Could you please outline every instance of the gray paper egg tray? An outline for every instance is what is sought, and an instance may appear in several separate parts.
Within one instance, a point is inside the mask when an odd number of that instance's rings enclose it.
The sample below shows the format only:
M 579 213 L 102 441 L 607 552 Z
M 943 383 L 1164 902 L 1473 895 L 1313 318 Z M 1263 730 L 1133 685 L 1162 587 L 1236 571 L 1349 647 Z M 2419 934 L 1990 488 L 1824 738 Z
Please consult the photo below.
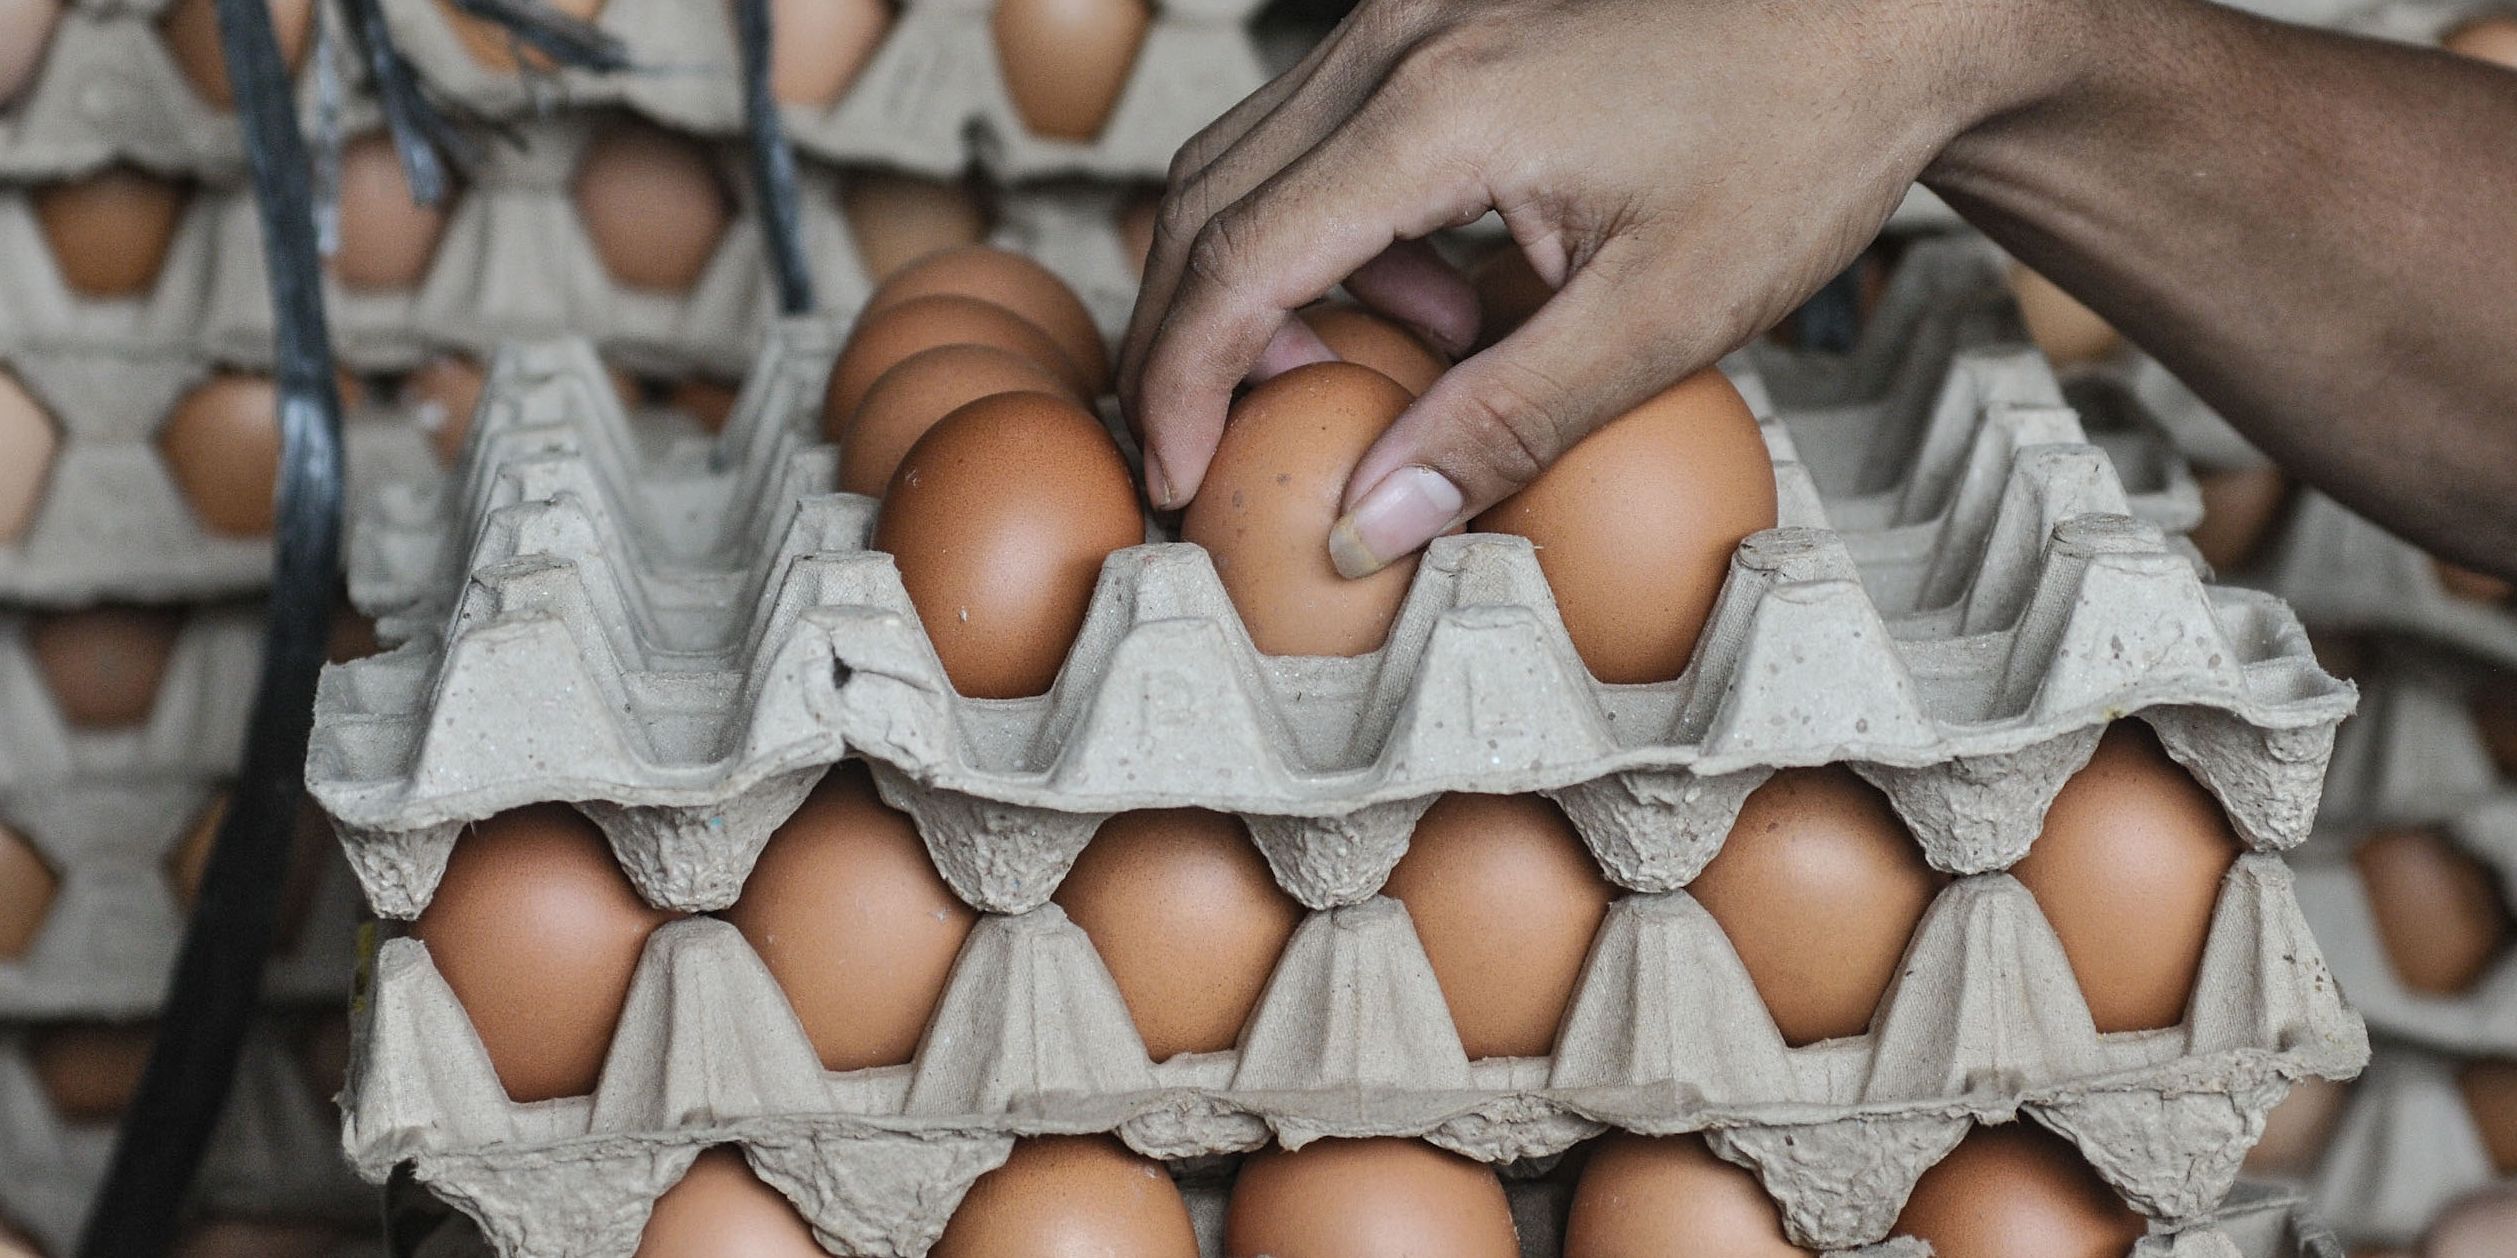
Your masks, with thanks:
M 166 172 L 232 177 L 242 174 L 243 154 L 239 125 L 233 112 L 212 107 L 182 74 L 158 28 L 165 0 L 77 0 L 64 8 L 45 48 L 42 65 L 14 99 L 0 105 L 0 180 L 43 180 L 81 173 L 118 160 Z
M 72 727 L 60 712 L 27 643 L 27 615 L 15 609 L 0 608 L 0 743 L 0 795 L 25 798 L 80 781 L 214 781 L 233 773 L 240 757 L 254 679 L 258 674 L 263 621 L 258 606 L 233 604 L 190 609 L 171 653 L 151 715 L 134 727 L 107 729 Z
M 2027 889 L 2000 872 L 1957 880 L 1927 910 L 1868 1035 L 1787 1049 L 1720 925 L 1682 890 L 1630 895 L 1609 909 L 1549 1058 L 1469 1060 L 1403 904 L 1379 896 L 1312 913 L 1293 935 L 1234 1050 L 1149 1062 L 1118 990 L 1083 933 L 1054 905 L 979 919 L 911 1065 L 829 1074 L 743 935 L 709 916 L 667 923 L 649 939 L 594 1094 L 523 1106 L 508 1101 L 460 1005 L 416 939 L 383 941 L 360 999 L 344 1143 L 362 1173 L 379 1180 L 403 1163 L 516 1254 L 627 1254 L 645 1201 L 670 1184 L 692 1149 L 738 1140 L 848 1253 L 918 1253 L 939 1231 L 960 1188 L 1000 1157 L 1008 1135 L 1114 1131 L 1146 1153 L 1175 1160 L 1341 1136 L 1415 1135 L 1492 1163 L 1550 1156 L 1610 1127 L 1659 1134 L 1703 1130 L 1724 1155 L 1759 1172 L 1802 1244 L 1840 1249 L 1885 1237 L 1912 1182 L 1978 1122 L 2029 1115 L 2070 1137 L 2129 1202 L 2165 1221 L 2204 1216 L 2228 1191 L 2267 1111 L 2296 1076 L 2349 1076 L 2368 1052 L 2362 1024 L 2344 1007 L 2290 898 L 2288 872 L 2277 856 L 2249 855 L 2226 878 L 2186 1021 L 2173 1029 L 2105 1035 L 2095 1032 L 2062 949 Z
M 2293 603 L 2302 619 L 2320 629 L 2367 630 L 2427 638 L 2477 656 L 2500 668 L 2517 668 L 2517 608 L 2456 597 L 2443 588 L 2430 555 L 2314 490 L 2302 487 L 2295 493 L 2280 534 L 2264 561 L 2235 578 L 2279 594 Z
M 226 1113 L 206 1155 L 196 1193 L 197 1208 L 211 1215 L 327 1221 L 357 1228 L 373 1221 L 375 1195 L 336 1157 L 333 1102 L 316 1094 L 303 1066 L 271 1026 L 251 1031 Z M 57 1117 L 28 1061 L 24 1029 L 0 1028 L 0 1213 L 51 1253 L 70 1254 L 108 1167 L 117 1134 L 112 1122 L 70 1122 Z
M 2502 1181 L 2457 1081 L 2461 1061 L 2380 1037 L 2365 1072 L 2352 1085 L 2320 1159 L 2297 1183 L 2350 1246 L 2413 1245 L 2445 1207 L 2469 1194 Z
M 892 166 L 937 175 L 958 175 L 974 158 L 1001 179 L 1070 175 L 1159 181 L 1178 146 L 1269 78 L 1247 26 L 1257 0 L 1167 0 L 1151 6 L 1151 21 L 1127 84 L 1100 134 L 1088 142 L 1042 138 L 1026 130 L 1007 95 L 990 27 L 991 0 L 912 0 L 899 8 L 877 51 L 837 102 L 829 107 L 786 106 L 781 110 L 787 135 L 800 151 L 821 159 Z M 739 63 L 730 7 L 682 0 L 608 0 L 594 22 L 623 39 L 638 69 L 604 76 L 576 71 L 519 74 L 483 66 L 464 49 L 433 0 L 385 0 L 386 17 L 398 44 L 433 84 L 482 113 L 513 119 L 555 104 L 620 104 L 676 128 L 730 138 L 742 133 Z

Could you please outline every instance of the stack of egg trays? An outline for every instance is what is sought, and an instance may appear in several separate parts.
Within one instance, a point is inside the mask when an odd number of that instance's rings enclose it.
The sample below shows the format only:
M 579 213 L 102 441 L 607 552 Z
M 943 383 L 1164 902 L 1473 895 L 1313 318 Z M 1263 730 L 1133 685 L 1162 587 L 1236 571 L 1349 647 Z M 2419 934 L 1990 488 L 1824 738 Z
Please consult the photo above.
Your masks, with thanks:
M 1985 382 L 2020 350 L 1957 344 L 1941 395 L 1985 397 L 1952 458 L 1931 552 L 1918 559 L 1891 528 L 1824 528 L 1830 502 L 1772 425 L 1786 526 L 1743 543 L 1689 675 L 1669 684 L 1602 687 L 1577 662 L 1526 542 L 1496 535 L 1446 538 L 1428 553 L 1386 647 L 1357 659 L 1264 659 L 1252 649 L 1202 550 L 1155 543 L 1114 554 L 1056 688 L 1040 699 L 988 702 L 955 697 L 885 556 L 862 549 L 873 502 L 826 492 L 833 452 L 804 438 L 839 329 L 783 325 L 714 451 L 636 451 L 581 343 L 502 354 L 461 475 L 430 493 L 380 497 L 360 533 L 356 592 L 400 649 L 327 672 L 308 773 L 380 915 L 414 917 L 465 823 L 534 801 L 569 800 L 604 828 L 631 879 L 652 902 L 701 913 L 731 902 L 759 848 L 834 760 L 863 757 L 959 895 L 984 911 L 912 1066 L 826 1074 L 742 936 L 708 916 L 672 922 L 652 937 L 594 1095 L 520 1106 L 507 1101 L 461 1009 L 416 940 L 382 942 L 359 1000 L 345 1144 L 371 1178 L 405 1165 L 512 1254 L 628 1254 L 648 1201 L 705 1145 L 730 1141 L 849 1253 L 922 1253 L 964 1186 L 1023 1133 L 1115 1130 L 1143 1151 L 1176 1160 L 1338 1135 L 1416 1135 L 1494 1163 L 1541 1160 L 1606 1129 L 1709 1132 L 1717 1150 L 1758 1170 L 1803 1244 L 1846 1250 L 1884 1237 L 1911 1182 L 1978 1122 L 2029 1116 L 2064 1133 L 2185 1252 L 2233 1252 L 2210 1222 L 2267 1110 L 2297 1077 L 2352 1074 L 2367 1051 L 2299 916 L 2281 851 L 2306 838 L 2348 686 L 2323 675 L 2278 599 L 2204 584 L 2057 407 L 2005 400 Z M 1777 766 L 1845 762 L 1888 793 L 1935 865 L 1962 875 L 1931 908 L 1869 1036 L 1786 1049 L 1719 928 L 1682 890 L 1716 851 L 1742 799 Z M 2108 722 L 2139 717 L 2220 801 L 2251 849 L 2229 874 L 2187 1021 L 2171 1030 L 2098 1035 L 2034 898 L 2005 874 Z M 1603 925 L 1555 1058 L 1467 1061 L 1403 908 L 1374 894 L 1425 806 L 1446 790 L 1550 794 L 1627 896 Z M 1242 815 L 1283 887 L 1311 909 L 1235 1051 L 1148 1062 L 1111 980 L 1049 895 L 1102 818 L 1181 804 Z
M 69 0 L 44 47 L 41 68 L 13 99 L 0 104 L 0 180 L 38 180 L 79 174 L 111 162 L 128 162 L 160 171 L 237 178 L 243 171 L 243 147 L 237 118 L 204 100 L 178 67 L 157 27 L 169 0 Z
M 1128 82 L 1100 134 L 1087 142 L 1037 137 L 1024 128 L 1007 92 L 990 28 L 993 0 L 912 0 L 902 5 L 876 52 L 838 101 L 827 107 L 784 106 L 785 133 L 801 153 L 827 161 L 882 165 L 940 176 L 957 175 L 975 160 L 998 179 L 1025 180 L 1057 176 L 1159 180 L 1181 142 L 1257 88 L 1269 77 L 1249 28 L 1259 0 L 1158 0 Z M 385 17 L 397 44 L 429 82 L 475 112 L 512 120 L 557 102 L 623 106 L 677 130 L 733 138 L 743 132 L 739 63 L 731 6 L 675 0 L 606 0 L 593 22 L 622 40 L 636 68 L 606 75 L 574 70 L 519 74 L 485 67 L 467 52 L 438 0 L 384 0 Z
M 2410 1244 L 2446 1204 L 2499 1178 L 2473 1115 L 2457 1084 L 2458 1069 L 2473 1058 L 2517 1058 L 2517 967 L 2505 955 L 2464 995 L 2442 996 L 2407 989 L 2389 962 L 2351 854 L 2358 841 L 2379 827 L 2421 826 L 2440 832 L 2492 870 L 2504 896 L 2517 884 L 2517 785 L 2498 775 L 2470 713 L 2472 688 L 2498 666 L 2411 639 L 2381 642 L 2367 673 L 2363 708 L 2339 733 L 2326 797 L 2315 834 L 2298 854 L 2298 901 L 2340 984 L 2367 1019 L 2377 1046 L 2368 1072 L 2351 1087 L 2340 1118 L 2306 1182 L 2319 1206 L 2352 1244 Z

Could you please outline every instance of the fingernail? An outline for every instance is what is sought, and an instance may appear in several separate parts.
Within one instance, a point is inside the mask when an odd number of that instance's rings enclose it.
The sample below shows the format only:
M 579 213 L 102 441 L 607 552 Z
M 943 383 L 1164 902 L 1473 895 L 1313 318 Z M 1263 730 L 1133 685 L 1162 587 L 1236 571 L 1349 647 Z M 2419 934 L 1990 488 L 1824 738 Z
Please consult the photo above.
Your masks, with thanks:
M 1170 480 L 1155 452 L 1148 448 L 1143 451 L 1144 472 L 1150 501 L 1158 510 L 1171 510 L 1175 505 Z
M 1352 579 L 1370 575 L 1394 560 L 1413 552 L 1453 524 L 1464 502 L 1463 494 L 1448 478 L 1422 465 L 1409 465 L 1389 473 L 1334 525 L 1327 544 L 1333 565 L 1342 576 Z

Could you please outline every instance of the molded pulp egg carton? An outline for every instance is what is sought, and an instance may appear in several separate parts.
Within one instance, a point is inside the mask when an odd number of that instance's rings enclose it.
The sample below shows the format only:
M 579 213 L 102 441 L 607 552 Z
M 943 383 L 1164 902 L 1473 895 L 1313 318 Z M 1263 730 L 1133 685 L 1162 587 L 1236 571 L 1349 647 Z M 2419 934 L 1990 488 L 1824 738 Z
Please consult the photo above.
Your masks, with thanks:
M 173 652 L 151 716 L 140 727 L 84 731 L 64 725 L 25 648 L 20 618 L 0 613 L 0 727 L 10 731 L 0 756 L 0 821 L 34 849 L 57 879 L 57 890 L 40 932 L 22 957 L 0 961 L 0 1019 L 115 1018 L 145 1014 L 160 1005 L 185 921 L 169 875 L 169 859 L 237 767 L 260 647 L 261 618 L 250 608 L 193 611 Z M 348 988 L 342 961 L 352 953 L 359 907 L 348 870 L 328 860 L 293 946 L 267 968 L 265 990 L 272 1002 L 338 1001 Z
M 182 74 L 158 30 L 166 0 L 76 0 L 63 10 L 44 51 L 42 65 L 16 98 L 0 105 L 0 180 L 41 180 L 77 174 L 114 161 L 126 161 L 163 172 L 231 176 L 241 173 L 244 153 L 236 114 L 210 106 Z
M 2302 486 L 2294 495 L 2279 536 L 2262 562 L 2237 577 L 2287 598 L 2307 623 L 2343 630 L 2374 630 L 2432 639 L 2505 668 L 2517 668 L 2517 608 L 2456 597 L 2443 587 L 2432 556 L 2322 494 Z
M 209 1216 L 328 1221 L 356 1229 L 371 1225 L 375 1210 L 374 1191 L 359 1182 L 335 1155 L 331 1099 L 318 1096 L 304 1066 L 275 1025 L 263 1024 L 251 1031 L 226 1113 L 213 1140 L 196 1189 L 197 1208 Z M 112 1122 L 67 1122 L 55 1113 L 31 1066 L 23 1029 L 0 1027 L 0 1213 L 54 1254 L 71 1254 L 109 1163 L 117 1130 Z
M 1042 138 L 1024 128 L 1005 89 L 990 26 L 992 0 L 912 0 L 901 7 L 880 46 L 839 100 L 827 108 L 785 106 L 782 111 L 787 136 L 804 153 L 831 160 L 882 164 L 937 175 L 958 174 L 974 157 L 999 177 L 1014 179 L 1070 174 L 1159 180 L 1180 143 L 1266 81 L 1268 73 L 1247 27 L 1257 0 L 1165 0 L 1152 6 L 1152 18 L 1128 81 L 1101 133 L 1088 143 Z M 463 48 L 436 0 L 385 0 L 386 17 L 398 45 L 431 82 L 482 113 L 513 118 L 552 104 L 620 104 L 676 128 L 729 138 L 742 132 L 739 62 L 730 6 L 679 0 L 608 0 L 594 23 L 624 40 L 636 68 L 618 73 L 501 71 L 481 65 Z
M 2448 1204 L 2501 1180 L 2457 1080 L 2462 1061 L 2389 1039 L 2379 1041 L 2365 1072 L 2352 1083 L 2316 1166 L 2297 1179 L 2319 1211 L 2351 1245 L 2413 1245 Z
M 2338 733 L 2315 834 L 2301 853 L 2301 859 L 2347 860 L 2356 841 L 2372 828 L 2447 822 L 2511 789 L 2499 776 L 2475 719 L 2472 700 L 2482 686 L 2509 684 L 2505 673 L 2471 657 L 2411 638 L 2374 638 L 2368 644 L 2365 662 L 2357 668 L 2362 701 Z

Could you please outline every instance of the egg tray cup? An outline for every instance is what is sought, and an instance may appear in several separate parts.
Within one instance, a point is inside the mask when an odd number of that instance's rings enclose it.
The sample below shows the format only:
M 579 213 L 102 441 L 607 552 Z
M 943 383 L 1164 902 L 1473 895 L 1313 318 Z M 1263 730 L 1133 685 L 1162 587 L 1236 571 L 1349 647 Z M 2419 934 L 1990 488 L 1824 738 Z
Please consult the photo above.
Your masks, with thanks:
M 2444 588 L 2431 555 L 2311 488 L 2295 489 L 2279 534 L 2260 561 L 2233 578 L 2272 591 L 2291 601 L 2304 621 L 2320 630 L 2367 631 L 2425 638 L 2467 653 L 2502 669 L 2517 669 L 2517 607 L 2460 598 Z
M 204 1161 L 196 1193 L 199 1208 L 212 1216 L 295 1219 L 364 1227 L 375 1218 L 375 1192 L 357 1179 L 336 1155 L 333 1101 L 318 1095 L 302 1064 L 276 1028 L 266 1023 L 250 1031 L 227 1110 Z M 72 1254 L 94 1196 L 106 1175 L 117 1134 L 113 1121 L 67 1122 L 56 1113 L 28 1057 L 27 1027 L 0 1028 L 0 1214 L 54 1254 Z
M 784 132 L 800 152 L 823 160 L 884 165 L 936 176 L 958 175 L 975 160 L 995 177 L 1010 181 L 1072 176 L 1159 182 L 1179 145 L 1269 79 L 1248 26 L 1258 0 L 1165 0 L 1151 6 L 1151 21 L 1125 85 L 1100 133 L 1087 142 L 1036 136 L 1023 124 L 1008 94 L 990 26 L 992 0 L 908 0 L 856 78 L 833 105 L 781 107 Z M 385 0 L 384 11 L 397 44 L 430 83 L 479 113 L 512 120 L 552 105 L 617 104 L 679 129 L 728 138 L 743 134 L 739 57 L 730 7 L 679 0 L 608 0 L 593 23 L 623 40 L 636 67 L 626 72 L 518 72 L 489 68 L 470 56 L 435 0 Z
M 0 104 L 0 182 L 43 181 L 78 175 L 118 161 L 169 174 L 191 174 L 230 180 L 242 178 L 245 154 L 236 114 L 209 103 L 183 74 L 158 29 L 167 0 L 76 0 L 63 8 L 38 68 L 14 98 Z M 301 101 L 309 95 L 306 74 L 300 81 Z
M 2263 1177 L 2303 1190 L 2344 1241 L 2353 1247 L 2413 1246 L 2446 1207 L 2472 1193 L 2507 1181 L 2495 1166 L 2456 1077 L 2462 1061 L 2386 1037 L 2378 1037 L 2367 1070 L 2352 1084 L 2315 1165 L 2297 1176 Z
M 2358 668 L 2360 707 L 2338 732 L 2315 831 L 2300 857 L 2321 862 L 2347 861 L 2358 840 L 2374 829 L 2454 823 L 2517 785 L 2504 778 L 2494 762 L 2469 698 L 2479 685 L 2509 686 L 2505 674 L 2467 655 L 2418 638 L 2374 638 L 2367 662 Z

